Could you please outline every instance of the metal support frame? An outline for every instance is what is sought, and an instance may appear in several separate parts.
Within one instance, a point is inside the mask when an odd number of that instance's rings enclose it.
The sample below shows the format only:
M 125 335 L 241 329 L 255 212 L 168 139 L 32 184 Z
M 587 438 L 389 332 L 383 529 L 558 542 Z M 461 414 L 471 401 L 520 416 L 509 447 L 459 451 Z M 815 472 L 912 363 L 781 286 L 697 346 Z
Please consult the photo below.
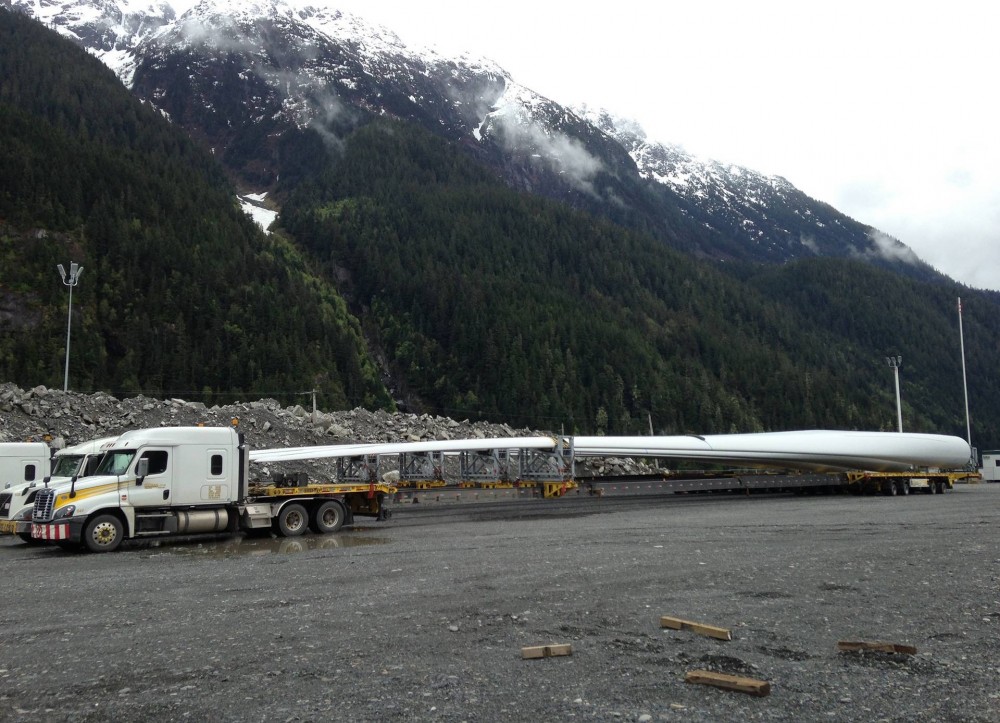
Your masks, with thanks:
M 410 453 L 404 452 L 399 454 L 398 460 L 399 478 L 401 482 L 438 482 L 444 480 L 444 452 Z
M 364 456 L 346 457 L 337 460 L 337 477 L 339 482 L 370 483 L 380 483 L 379 468 L 380 457 L 376 455 L 362 455 Z
M 509 450 L 503 449 L 497 449 L 474 452 L 464 451 L 460 453 L 460 482 L 482 482 L 493 483 L 502 482 L 507 483 L 511 481 L 510 468 L 510 457 Z
M 559 445 L 555 450 L 519 450 L 519 480 L 526 482 L 567 482 L 573 479 L 574 465 L 574 453 L 572 445 Z

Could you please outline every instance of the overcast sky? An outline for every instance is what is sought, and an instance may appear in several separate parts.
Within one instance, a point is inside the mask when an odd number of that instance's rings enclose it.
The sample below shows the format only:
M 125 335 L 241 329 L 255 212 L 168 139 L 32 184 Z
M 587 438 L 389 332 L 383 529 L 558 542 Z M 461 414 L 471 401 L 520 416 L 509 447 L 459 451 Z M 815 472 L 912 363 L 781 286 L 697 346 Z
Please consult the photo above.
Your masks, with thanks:
M 984 0 L 951 2 L 730 0 L 668 1 L 628 0 L 599 4 L 508 1 L 498 5 L 452 1 L 327 0 L 331 5 L 387 27 L 409 44 L 430 44 L 449 54 L 465 51 L 494 60 L 521 84 L 564 105 L 583 102 L 638 120 L 652 139 L 683 146 L 690 152 L 783 177 L 808 194 L 903 241 L 934 267 L 971 287 L 1000 289 L 1000 135 L 998 72 L 1000 68 L 1000 6 Z

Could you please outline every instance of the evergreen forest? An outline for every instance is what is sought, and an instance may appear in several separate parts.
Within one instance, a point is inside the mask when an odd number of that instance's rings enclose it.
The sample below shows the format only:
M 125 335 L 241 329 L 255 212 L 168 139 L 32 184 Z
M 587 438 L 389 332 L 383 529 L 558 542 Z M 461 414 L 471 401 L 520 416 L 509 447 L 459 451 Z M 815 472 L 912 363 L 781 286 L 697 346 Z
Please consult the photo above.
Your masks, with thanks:
M 904 427 L 966 437 L 957 302 L 961 298 L 973 443 L 983 448 L 1000 447 L 998 352 L 1000 296 L 946 281 L 922 281 L 847 259 L 816 259 L 777 266 L 699 260 L 634 229 L 508 188 L 459 149 L 413 125 L 374 117 L 346 130 L 335 146 L 314 130 L 290 130 L 279 144 L 282 212 L 277 229 L 267 235 L 238 209 L 235 190 L 216 159 L 152 108 L 137 101 L 101 63 L 34 22 L 0 11 L 0 379 L 28 387 L 62 385 L 68 298 L 55 265 L 78 261 L 86 269 L 73 293 L 71 389 L 219 401 L 272 396 L 290 404 L 316 388 L 323 408 L 399 408 L 568 433 L 720 433 L 812 428 L 892 430 L 896 419 L 893 377 L 884 357 L 900 354 Z

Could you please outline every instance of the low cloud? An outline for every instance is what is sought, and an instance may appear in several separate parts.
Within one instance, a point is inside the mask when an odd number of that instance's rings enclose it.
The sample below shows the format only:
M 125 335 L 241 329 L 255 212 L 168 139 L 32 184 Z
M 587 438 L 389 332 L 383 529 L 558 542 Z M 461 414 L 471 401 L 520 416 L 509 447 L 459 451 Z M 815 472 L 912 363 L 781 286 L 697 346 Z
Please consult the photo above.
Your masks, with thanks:
M 799 240 L 804 247 L 816 255 L 820 255 L 820 249 L 814 238 L 812 236 L 802 235 Z
M 354 113 L 352 109 L 344 104 L 336 94 L 329 90 L 322 89 L 312 100 L 315 115 L 307 127 L 316 132 L 330 149 L 339 154 L 344 149 L 344 139 L 336 133 L 334 129 L 352 124 Z
M 581 142 L 559 132 L 549 132 L 535 123 L 515 123 L 503 123 L 499 137 L 501 143 L 507 150 L 530 156 L 536 154 L 552 166 L 554 170 L 578 189 L 594 196 L 598 195 L 593 186 L 593 179 L 603 166 L 600 160 L 592 155 Z
M 179 29 L 184 38 L 193 45 L 207 46 L 220 51 L 236 51 L 241 52 L 259 49 L 260 43 L 255 44 L 231 22 L 218 26 L 209 25 L 198 18 L 188 18 L 180 24 Z
M 869 237 L 874 247 L 865 255 L 878 257 L 885 260 L 913 265 L 919 265 L 922 261 L 913 250 L 896 239 L 873 228 L 869 233 Z

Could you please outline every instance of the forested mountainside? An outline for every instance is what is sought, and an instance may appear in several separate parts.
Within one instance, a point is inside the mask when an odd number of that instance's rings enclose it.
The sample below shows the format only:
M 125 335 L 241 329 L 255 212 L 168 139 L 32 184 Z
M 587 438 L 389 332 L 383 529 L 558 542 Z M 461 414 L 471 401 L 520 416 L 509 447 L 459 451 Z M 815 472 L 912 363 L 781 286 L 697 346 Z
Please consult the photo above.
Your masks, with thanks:
M 308 126 L 335 144 L 374 116 L 412 122 L 458 146 L 514 189 L 560 201 L 630 229 L 651 234 L 661 242 L 701 258 L 779 263 L 818 256 L 854 258 L 927 281 L 942 277 L 900 242 L 799 191 L 783 178 L 688 155 L 678 147 L 647 138 L 638 124 L 605 111 L 567 107 L 524 86 L 495 62 L 469 54 L 447 58 L 433 49 L 409 47 L 391 30 L 328 5 L 299 0 L 258 0 L 250 4 L 227 0 L 202 0 L 194 5 L 167 0 L 145 5 L 118 0 L 0 0 L 5 5 L 36 17 L 104 60 L 136 95 L 160 109 L 214 154 L 242 191 L 270 192 L 269 203 L 280 206 L 284 199 L 276 187 L 287 178 L 285 138 L 289 133 Z
M 955 297 L 967 295 L 969 352 L 978 371 L 976 410 L 979 428 L 994 430 L 984 402 L 1000 393 L 987 370 L 998 327 L 995 301 L 954 284 L 927 284 L 853 260 L 819 259 L 786 265 L 710 264 L 670 249 L 653 239 L 533 196 L 510 191 L 470 164 L 458 150 L 414 127 L 375 122 L 354 134 L 323 176 L 292 193 L 282 217 L 285 228 L 341 282 L 341 289 L 381 347 L 405 390 L 453 417 L 487 411 L 518 424 L 644 433 L 651 415 L 656 427 L 669 432 L 722 432 L 814 427 L 892 429 L 896 420 L 892 376 L 883 358 L 890 353 L 904 355 L 904 414 L 908 429 L 962 431 L 964 423 Z
M 416 125 L 389 120 L 363 122 L 331 145 L 313 128 L 282 134 L 284 210 L 276 233 L 265 237 L 235 206 L 232 189 L 214 159 L 125 91 L 101 64 L 36 24 L 0 11 L 0 221 L 0 377 L 24 386 L 60 384 L 67 301 L 54 264 L 77 260 L 87 269 L 75 293 L 71 384 L 75 389 L 197 398 L 209 402 L 258 395 L 293 401 L 296 393 L 318 387 L 323 408 L 391 405 L 374 358 L 396 397 L 411 409 L 554 430 L 624 432 L 702 433 L 803 428 L 892 429 L 896 420 L 892 376 L 882 357 L 902 353 L 904 420 L 907 429 L 965 435 L 955 297 L 964 296 L 974 439 L 987 447 L 1000 441 L 998 423 L 989 416 L 1000 395 L 989 369 L 996 357 L 1000 316 L 995 298 L 949 282 L 923 283 L 856 262 L 828 259 L 775 267 L 732 262 L 719 266 L 669 248 L 661 240 L 540 197 L 510 190 L 491 169 Z
M 215 160 L 152 108 L 137 101 L 101 63 L 31 20 L 0 10 L 0 329 L 0 378 L 24 384 L 57 386 L 63 364 L 67 294 L 54 265 L 76 260 L 85 269 L 74 295 L 71 381 L 76 390 L 106 389 L 122 393 L 259 395 L 319 388 L 330 405 L 391 404 L 367 351 L 358 326 L 333 288 L 315 276 L 306 259 L 283 238 L 269 238 L 235 206 L 233 191 Z

